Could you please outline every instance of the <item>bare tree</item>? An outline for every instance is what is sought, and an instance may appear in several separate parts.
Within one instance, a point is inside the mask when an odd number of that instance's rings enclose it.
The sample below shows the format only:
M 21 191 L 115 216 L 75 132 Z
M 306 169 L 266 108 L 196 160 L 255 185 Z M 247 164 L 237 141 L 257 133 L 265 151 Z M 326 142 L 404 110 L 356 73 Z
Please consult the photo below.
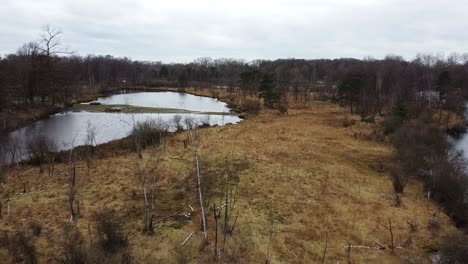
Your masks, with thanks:
M 16 136 L 11 136 L 7 142 L 4 146 L 4 154 L 5 160 L 8 155 L 9 157 L 9 162 L 11 165 L 16 164 L 20 161 L 19 160 L 21 156 L 21 152 L 22 148 L 21 147 L 21 143 L 18 137 Z
M 216 203 L 214 203 L 213 206 L 213 214 L 215 222 L 215 238 L 214 253 L 214 257 L 217 258 L 218 258 L 219 253 L 218 250 L 218 220 L 220 216 L 220 211 L 217 207 L 216 209 Z
M 389 231 L 390 237 L 390 243 L 389 248 L 390 248 L 392 253 L 394 253 L 396 248 L 394 240 L 394 232 L 392 224 L 390 217 L 388 217 L 388 225 L 379 224 L 383 227 Z
M 43 135 L 39 135 L 31 140 L 28 144 L 27 147 L 30 160 L 31 161 L 39 166 L 41 174 L 44 170 L 44 165 L 47 161 L 48 156 L 57 149 L 55 142 L 47 137 Z
M 86 130 L 86 156 L 87 172 L 88 176 L 89 176 L 89 172 L 92 166 L 93 156 L 94 152 L 94 148 L 96 144 L 96 128 L 92 125 L 90 121 L 88 119 Z
M 195 161 L 195 170 L 197 179 L 197 183 L 198 195 L 201 212 L 201 216 L 202 228 L 204 235 L 205 243 L 208 243 L 207 229 L 205 212 L 204 207 L 202 191 L 202 185 L 201 187 L 202 177 L 200 171 L 200 160 L 198 148 L 199 144 L 199 134 L 197 129 L 192 129 L 188 131 L 188 135 L 192 146 L 192 149 Z M 192 127 L 193 123 L 193 122 L 188 121 L 188 119 L 186 119 L 186 123 L 191 125 Z
M 270 229 L 268 234 L 269 234 L 267 247 L 267 251 L 266 255 L 265 264 L 269 264 L 270 262 L 271 246 L 274 233 L 274 223 L 272 218 Z
M 182 116 L 178 114 L 176 116 L 175 114 L 173 118 L 173 122 L 174 128 L 177 130 L 175 131 L 183 130 L 182 120 Z
M 43 90 L 41 96 L 43 102 L 47 92 L 50 94 L 52 99 L 52 104 L 54 104 L 56 97 L 59 93 L 60 86 L 58 73 L 59 73 L 58 67 L 59 55 L 63 55 L 70 54 L 68 51 L 60 49 L 61 43 L 60 36 L 62 33 L 62 31 L 49 25 L 43 27 L 43 31 L 40 35 L 39 45 L 38 48 L 44 58 L 44 62 L 42 68 L 44 69 L 43 78 L 44 83 L 42 84 Z
M 148 163 L 151 168 L 150 172 L 145 171 L 144 161 L 140 153 L 137 163 L 137 171 L 136 175 L 143 192 L 144 204 L 144 230 L 146 234 L 154 234 L 155 201 L 156 189 L 158 180 L 160 175 L 159 168 L 166 145 L 165 136 L 167 131 L 167 127 L 161 123 L 150 122 L 146 125 L 151 127 L 152 133 L 158 133 L 154 136 L 158 139 L 150 141 L 153 148 L 150 152 L 151 154 Z M 142 138 L 137 139 L 141 144 L 145 140 Z
M 326 232 L 325 237 L 325 239 L 324 248 L 322 256 L 321 263 L 324 264 L 325 262 L 328 246 L 328 235 Z
M 45 25 L 43 28 L 43 33 L 40 34 L 40 42 L 41 46 L 39 48 L 45 55 L 49 57 L 49 56 L 56 55 L 62 53 L 66 53 L 65 51 L 61 51 L 57 49 L 61 45 L 60 36 L 63 33 L 61 29 L 55 28 L 50 25 Z
M 144 207 L 144 229 L 145 233 L 150 234 L 154 233 L 155 202 L 156 189 L 159 176 L 158 170 L 157 170 L 160 163 L 162 152 L 160 149 L 160 151 L 156 151 L 157 153 L 155 158 L 151 162 L 155 168 L 155 170 L 149 176 L 142 165 L 143 161 L 139 160 L 137 167 L 137 178 L 143 191 Z
M 70 217 L 70 221 L 71 223 L 75 223 L 80 213 L 79 210 L 79 201 L 77 198 L 76 174 L 77 163 L 76 158 L 76 154 L 74 151 L 74 143 L 77 137 L 76 135 L 72 141 L 72 145 L 69 154 L 69 173 L 68 171 L 69 177 L 69 188 L 68 193 L 69 207 L 71 216 Z
M 237 195 L 238 185 L 231 181 L 231 176 L 232 172 L 230 169 L 229 159 L 227 156 L 224 174 L 224 181 L 222 194 L 224 202 L 225 203 L 221 205 L 224 209 L 224 216 L 223 235 L 224 233 L 223 242 L 223 250 L 224 252 L 227 236 L 233 233 L 237 219 L 238 215 L 236 215 L 233 221 L 232 221 L 235 209 L 235 205 L 237 200 Z
M 347 262 L 348 264 L 352 264 L 353 263 L 351 255 L 352 244 L 348 242 L 348 244 L 346 248 L 347 258 Z

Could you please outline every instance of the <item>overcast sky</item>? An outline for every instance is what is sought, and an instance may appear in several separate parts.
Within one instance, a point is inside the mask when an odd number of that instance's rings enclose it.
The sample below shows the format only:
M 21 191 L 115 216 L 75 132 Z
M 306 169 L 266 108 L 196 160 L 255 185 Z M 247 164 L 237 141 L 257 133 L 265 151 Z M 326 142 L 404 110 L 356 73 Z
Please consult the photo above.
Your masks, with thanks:
M 399 54 L 410 60 L 419 52 L 433 53 L 468 52 L 468 20 L 466 16 L 468 9 L 468 0 L 290 0 L 284 1 L 264 0 L 194 0 L 188 1 L 170 0 L 0 0 L 0 54 L 14 53 L 23 43 L 38 39 L 42 26 L 48 24 L 62 29 L 62 44 L 82 55 L 93 54 L 125 56 L 138 60 L 147 60 L 169 62 L 187 62 L 199 57 L 261 59 L 292 58 L 326 58 L 349 57 L 362 58 L 366 56 L 381 58 L 388 54 Z

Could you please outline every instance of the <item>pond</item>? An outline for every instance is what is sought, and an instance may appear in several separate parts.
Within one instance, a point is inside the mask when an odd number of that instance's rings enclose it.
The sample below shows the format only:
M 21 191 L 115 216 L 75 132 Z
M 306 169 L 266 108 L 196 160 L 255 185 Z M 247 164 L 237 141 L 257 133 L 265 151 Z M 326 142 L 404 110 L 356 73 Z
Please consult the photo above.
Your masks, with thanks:
M 138 93 L 123 93 L 101 98 L 91 103 L 100 103 L 106 105 L 129 105 L 143 107 L 168 108 L 182 109 L 191 111 L 206 112 L 220 112 L 229 113 L 230 110 L 225 103 L 209 97 L 197 96 L 191 94 L 174 92 L 142 92 Z
M 152 120 L 165 125 L 172 131 L 176 130 L 175 119 L 179 119 L 183 126 L 186 119 L 192 120 L 197 125 L 207 124 L 214 125 L 237 124 L 241 119 L 236 115 L 231 113 L 226 103 L 210 98 L 175 92 L 139 92 L 135 93 L 119 94 L 101 98 L 86 105 L 99 104 L 105 107 L 113 105 L 139 107 L 144 107 L 142 111 L 134 112 L 124 112 L 114 113 L 102 111 L 71 111 L 53 115 L 46 119 L 38 121 L 28 126 L 12 132 L 8 135 L 9 144 L 4 147 L 10 149 L 6 151 L 6 159 L 11 162 L 11 147 L 17 148 L 21 154 L 16 154 L 18 160 L 27 158 L 27 145 L 41 137 L 46 137 L 54 142 L 58 150 L 66 150 L 78 146 L 87 145 L 88 131 L 94 131 L 94 144 L 97 145 L 124 138 L 130 134 L 134 123 Z

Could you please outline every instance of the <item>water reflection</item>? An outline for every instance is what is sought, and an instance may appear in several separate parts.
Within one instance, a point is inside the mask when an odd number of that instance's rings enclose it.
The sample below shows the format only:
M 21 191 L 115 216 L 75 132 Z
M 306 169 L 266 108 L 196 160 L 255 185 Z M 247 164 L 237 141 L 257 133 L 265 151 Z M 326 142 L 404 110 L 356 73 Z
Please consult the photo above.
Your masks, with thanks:
M 214 112 L 226 112 L 225 116 L 220 114 L 215 115 L 199 114 L 195 113 L 187 114 L 137 114 L 119 113 L 81 112 L 70 112 L 57 114 L 10 133 L 8 137 L 9 144 L 18 147 L 17 156 L 18 160 L 26 158 L 26 147 L 29 142 L 32 142 L 43 136 L 53 141 L 59 150 L 66 150 L 76 146 L 86 145 L 87 141 L 87 134 L 88 126 L 95 130 L 95 144 L 99 144 L 106 143 L 110 141 L 127 137 L 131 131 L 134 123 L 152 119 L 165 124 L 173 131 L 175 130 L 174 117 L 179 115 L 183 125 L 186 118 L 192 119 L 199 125 L 203 123 L 214 125 L 236 124 L 240 121 L 239 117 L 227 114 L 229 110 L 224 103 L 211 98 L 195 96 L 186 94 L 167 92 L 157 93 L 141 93 L 114 95 L 106 98 L 100 98 L 98 101 L 104 104 L 126 104 L 149 107 L 181 108 L 193 111 Z M 11 162 L 11 155 L 7 153 L 5 158 Z
M 174 92 L 139 92 L 141 93 L 118 94 L 107 97 L 100 98 L 94 102 L 110 105 L 111 104 L 122 104 L 145 107 L 172 108 L 185 109 L 185 110 L 205 112 L 229 112 L 229 109 L 225 103 L 212 98 L 192 95 L 190 94 Z

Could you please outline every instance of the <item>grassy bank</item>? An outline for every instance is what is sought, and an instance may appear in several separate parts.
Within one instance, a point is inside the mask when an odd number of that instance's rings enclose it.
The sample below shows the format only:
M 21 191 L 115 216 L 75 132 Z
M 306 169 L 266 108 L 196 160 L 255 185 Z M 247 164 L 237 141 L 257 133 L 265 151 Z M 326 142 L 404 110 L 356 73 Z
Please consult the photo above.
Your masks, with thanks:
M 199 114 L 220 115 L 228 115 L 231 113 L 215 112 L 206 112 L 192 111 L 183 109 L 173 108 L 144 107 L 128 105 L 105 105 L 83 104 L 76 104 L 69 110 L 74 111 L 88 111 L 92 112 L 123 113 L 157 113 L 176 114 L 180 114 L 195 113 Z
M 227 158 L 231 162 L 238 182 L 237 223 L 233 234 L 228 241 L 230 252 L 238 252 L 240 262 L 265 262 L 271 230 L 271 263 L 320 263 L 326 239 L 327 245 L 326 263 L 344 263 L 348 260 L 347 245 L 358 246 L 349 253 L 355 263 L 400 263 L 406 259 L 412 259 L 414 263 L 428 263 L 428 253 L 437 248 L 441 236 L 456 231 L 448 218 L 439 207 L 424 197 L 421 184 L 415 181 L 410 182 L 402 199 L 402 205 L 396 207 L 392 197 L 393 189 L 386 166 L 392 151 L 373 124 L 359 123 L 344 128 L 343 119 L 355 118 L 334 104 L 313 101 L 309 107 L 290 109 L 289 115 L 279 115 L 274 111 L 264 110 L 257 116 L 252 116 L 238 125 L 200 129 L 200 151 L 202 175 L 213 182 L 212 193 L 217 194 Z M 119 141 L 107 145 L 109 155 L 99 155 L 88 172 L 84 160 L 78 164 L 77 181 L 81 215 L 77 225 L 85 236 L 93 238 L 91 214 L 105 207 L 114 210 L 124 219 L 124 227 L 129 239 L 133 256 L 138 262 L 161 263 L 176 263 L 176 257 L 180 255 L 180 243 L 193 231 L 194 235 L 184 247 L 184 252 L 196 263 L 212 262 L 213 242 L 204 249 L 200 246 L 202 237 L 199 224 L 193 156 L 190 145 L 186 147 L 187 133 L 181 132 L 170 137 L 162 161 L 156 199 L 156 234 L 148 237 L 142 233 L 143 223 L 142 192 L 135 175 L 137 163 L 136 153 L 122 150 Z M 24 230 L 32 221 L 42 225 L 42 233 L 33 239 L 41 263 L 54 261 L 54 257 L 62 251 L 62 231 L 69 218 L 68 208 L 66 166 L 58 164 L 54 177 L 39 174 L 37 167 L 25 167 L 11 170 L 4 191 L 3 202 L 9 192 L 11 212 L 8 218 L 5 209 L 0 224 L 0 230 Z M 385 228 L 391 218 L 396 245 L 403 247 L 392 254 L 389 249 L 377 250 L 378 243 L 390 245 L 390 233 Z M 151 148 L 144 152 L 145 163 L 150 167 L 153 160 Z M 208 213 L 210 238 L 213 238 L 213 213 Z M 0 248 L 0 259 L 9 259 L 6 248 Z M 190 212 L 189 205 L 195 208 L 195 215 L 188 219 L 182 216 Z M 27 183 L 28 193 L 22 193 L 21 179 Z

